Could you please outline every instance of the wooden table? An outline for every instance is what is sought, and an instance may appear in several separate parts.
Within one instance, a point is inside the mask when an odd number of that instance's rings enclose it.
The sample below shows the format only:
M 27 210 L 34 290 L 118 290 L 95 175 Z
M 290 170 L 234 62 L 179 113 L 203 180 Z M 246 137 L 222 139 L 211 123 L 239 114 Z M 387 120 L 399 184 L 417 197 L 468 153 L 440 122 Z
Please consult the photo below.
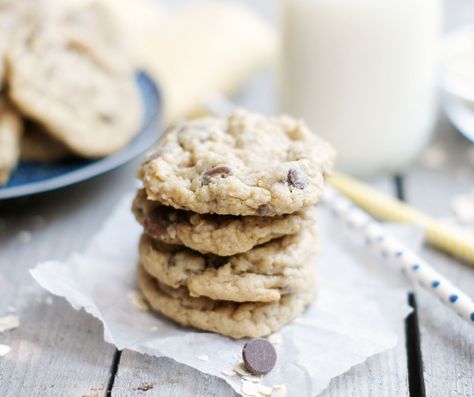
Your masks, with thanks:
M 83 249 L 113 209 L 114 205 L 123 194 L 134 190 L 136 184 L 134 176 L 138 160 L 118 170 L 80 185 L 52 193 L 0 204 L 0 317 L 13 310 L 20 316 L 21 324 L 18 329 L 0 334 L 0 344 L 11 345 L 12 351 L 0 360 L 0 396 L 121 396 L 231 396 L 235 395 L 223 381 L 164 358 L 155 358 L 128 351 L 119 352 L 112 346 L 103 341 L 103 331 L 99 322 L 82 311 L 75 311 L 63 299 L 52 298 L 39 288 L 27 271 L 42 259 L 65 259 L 70 253 Z M 414 313 L 397 328 L 402 342 L 393 350 L 373 357 L 332 381 L 324 396 L 474 396 L 474 328 L 461 320 L 422 290 L 415 289 L 407 298 L 414 307 Z M 471 145 L 464 139 L 441 117 L 437 130 L 436 142 L 442 144 L 448 155 L 448 162 L 438 171 L 415 165 L 402 175 L 386 175 L 367 181 L 435 216 L 444 217 L 450 214 L 449 202 L 453 194 L 463 192 L 474 185 L 473 166 L 468 167 L 467 152 Z M 433 265 L 474 297 L 474 269 L 427 248 L 426 255 Z M 252 109 L 268 112 L 274 109 L 274 86 L 269 76 L 263 76 L 239 98 L 238 102 Z M 452 1 L 447 10 L 449 27 L 474 18 L 474 6 L 471 0 Z

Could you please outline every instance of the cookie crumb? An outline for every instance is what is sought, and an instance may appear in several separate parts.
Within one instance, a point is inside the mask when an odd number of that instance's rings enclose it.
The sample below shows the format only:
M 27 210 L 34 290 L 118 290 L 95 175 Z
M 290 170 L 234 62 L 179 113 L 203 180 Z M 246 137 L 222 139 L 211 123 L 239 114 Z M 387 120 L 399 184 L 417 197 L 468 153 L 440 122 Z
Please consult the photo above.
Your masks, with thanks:
M 210 361 L 209 360 L 209 359 L 208 355 L 200 355 L 199 357 L 198 355 L 198 360 L 206 362 Z
M 226 368 L 228 369 L 221 370 L 221 373 L 227 376 L 232 376 L 236 375 L 236 373 L 233 368 Z
M 274 345 L 279 344 L 281 344 L 283 341 L 283 339 L 281 335 L 277 333 L 276 333 L 274 334 L 273 334 L 268 337 L 268 341 Z
M 6 355 L 11 351 L 11 347 L 7 345 L 1 344 L 0 345 L 0 357 L 2 357 Z
M 0 317 L 0 332 L 2 332 L 10 330 L 17 328 L 20 324 L 20 320 L 18 316 L 14 315 L 6 315 L 8 316 Z
M 283 384 L 279 385 L 274 385 L 272 389 L 271 397 L 286 397 L 288 393 L 286 386 Z
M 139 309 L 143 311 L 147 311 L 149 310 L 149 306 L 148 305 L 144 299 L 143 295 L 139 292 L 135 290 L 130 290 L 127 295 L 134 305 Z
M 149 383 L 144 383 L 139 386 L 138 386 L 136 390 L 140 391 L 144 391 L 145 392 L 154 388 L 154 385 Z
M 32 235 L 30 231 L 24 230 L 18 233 L 18 237 L 19 241 L 25 244 L 30 242 L 32 238 Z

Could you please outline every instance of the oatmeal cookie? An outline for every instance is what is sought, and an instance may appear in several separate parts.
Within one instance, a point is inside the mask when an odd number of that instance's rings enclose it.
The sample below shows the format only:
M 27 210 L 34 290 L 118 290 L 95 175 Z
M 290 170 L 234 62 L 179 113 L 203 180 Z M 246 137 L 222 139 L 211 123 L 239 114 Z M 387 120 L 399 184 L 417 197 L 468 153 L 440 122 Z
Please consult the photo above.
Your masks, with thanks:
M 204 296 L 217 300 L 226 300 L 238 302 L 267 302 L 280 300 L 283 295 L 296 292 L 304 288 L 307 278 L 314 274 L 315 260 L 318 249 L 318 241 L 312 228 L 298 234 L 284 237 L 269 242 L 244 253 L 228 257 L 219 257 L 212 255 L 203 255 L 185 248 L 174 248 L 155 243 L 150 237 L 143 235 L 140 241 L 139 251 L 141 263 L 149 274 L 156 278 L 162 283 L 173 288 L 187 287 L 191 296 Z
M 247 337 L 256 337 L 265 336 L 275 332 L 301 314 L 304 310 L 314 299 L 316 292 L 314 279 L 308 277 L 305 289 L 297 293 L 285 295 L 279 301 L 267 303 L 241 303 L 213 300 L 204 297 L 196 298 L 191 297 L 185 287 L 175 289 L 164 286 L 146 272 L 140 265 L 138 271 L 138 286 L 145 298 L 154 310 L 184 326 L 190 326 L 228 336 L 237 339 Z
M 94 158 L 111 154 L 126 145 L 139 130 L 142 118 L 142 104 L 131 66 L 126 59 L 126 56 L 99 38 L 100 32 L 95 35 L 89 31 L 94 29 L 94 24 L 87 29 L 85 25 L 86 18 L 73 18 L 70 14 L 66 16 L 61 13 L 50 13 L 42 10 L 32 22 L 22 27 L 15 35 L 7 55 L 9 94 L 16 106 L 27 116 L 45 127 L 52 136 L 70 149 L 74 153 L 85 157 Z
M 324 174 L 331 169 L 334 155 L 332 148 L 310 131 L 303 122 L 286 116 L 269 118 L 237 109 L 225 119 L 206 118 L 182 124 L 166 133 L 140 169 L 138 175 L 142 179 L 149 199 L 159 201 L 166 205 L 199 213 L 212 213 L 232 215 L 247 215 L 270 216 L 292 213 L 316 203 L 322 194 Z
M 43 162 L 47 163 L 61 160 L 71 155 L 71 153 L 66 146 L 61 143 L 50 136 L 42 127 L 35 123 L 28 120 L 24 122 L 24 132 L 21 141 L 21 145 L 20 158 L 22 161 Z
M 210 253 L 220 256 L 229 256 L 248 251 L 255 246 L 283 236 L 297 233 L 304 228 L 312 225 L 316 219 L 316 209 L 313 207 L 291 214 L 272 217 L 263 217 L 253 216 L 241 217 L 229 215 L 201 214 L 175 209 L 147 199 L 145 190 L 141 189 L 137 192 L 132 208 L 136 218 L 144 227 L 145 233 L 151 237 L 167 244 L 176 245 L 182 245 L 204 254 Z

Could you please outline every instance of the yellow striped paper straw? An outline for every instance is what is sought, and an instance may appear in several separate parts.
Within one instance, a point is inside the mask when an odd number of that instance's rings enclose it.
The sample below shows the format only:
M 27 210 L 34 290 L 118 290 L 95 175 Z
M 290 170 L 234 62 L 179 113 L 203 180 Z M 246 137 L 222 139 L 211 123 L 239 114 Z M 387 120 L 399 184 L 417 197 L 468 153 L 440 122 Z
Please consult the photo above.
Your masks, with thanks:
M 382 193 L 351 177 L 338 173 L 333 173 L 327 179 L 329 184 L 341 193 L 349 198 L 359 206 L 380 220 L 388 221 L 413 223 L 423 228 L 426 240 L 430 245 L 453 255 L 464 260 L 469 264 L 474 265 L 474 233 L 464 229 L 448 225 L 427 215 L 388 195 Z

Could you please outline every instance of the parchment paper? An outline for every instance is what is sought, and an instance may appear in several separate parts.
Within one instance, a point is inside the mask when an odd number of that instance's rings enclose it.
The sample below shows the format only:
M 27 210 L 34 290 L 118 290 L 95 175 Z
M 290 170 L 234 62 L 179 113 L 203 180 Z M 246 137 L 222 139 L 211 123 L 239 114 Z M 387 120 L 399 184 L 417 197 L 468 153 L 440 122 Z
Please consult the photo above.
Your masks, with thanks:
M 407 284 L 388 265 L 365 249 L 364 244 L 334 218 L 322 207 L 319 214 L 321 254 L 317 261 L 320 289 L 319 296 L 313 306 L 300 317 L 278 332 L 283 342 L 275 345 L 279 358 L 275 367 L 260 383 L 270 386 L 284 384 L 288 390 L 288 396 L 313 396 L 321 392 L 332 379 L 372 356 L 396 347 L 398 337 L 395 329 L 410 311 L 406 295 Z M 74 254 L 64 262 L 52 260 L 38 264 L 31 272 L 38 283 L 53 294 L 65 297 L 75 309 L 84 309 L 103 323 L 105 340 L 121 349 L 128 349 L 156 356 L 166 356 L 206 373 L 221 377 L 237 391 L 241 393 L 241 379 L 238 375 L 226 376 L 221 371 L 236 365 L 244 341 L 236 341 L 222 336 L 180 327 L 153 312 L 139 310 L 128 295 L 135 289 L 135 278 L 138 240 L 141 230 L 130 211 L 132 196 L 124 198 L 84 252 Z M 411 241 L 415 240 L 410 229 L 402 229 L 397 233 L 399 238 L 408 233 Z M 208 361 L 203 361 L 203 355 L 208 356 Z

